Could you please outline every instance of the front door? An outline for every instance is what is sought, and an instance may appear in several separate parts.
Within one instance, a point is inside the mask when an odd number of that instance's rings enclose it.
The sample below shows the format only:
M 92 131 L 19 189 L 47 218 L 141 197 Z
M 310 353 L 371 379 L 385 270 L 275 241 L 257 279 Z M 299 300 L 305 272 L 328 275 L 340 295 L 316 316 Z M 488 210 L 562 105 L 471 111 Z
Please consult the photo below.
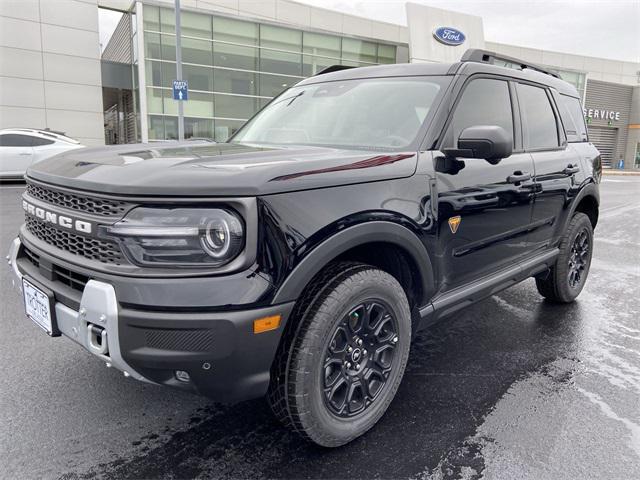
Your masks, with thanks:
M 457 167 L 441 168 L 436 158 L 436 184 L 438 195 L 438 261 L 441 277 L 444 281 L 439 291 L 446 291 L 514 264 L 528 252 L 527 239 L 532 212 L 532 201 L 534 193 L 532 176 L 534 171 L 532 156 L 522 151 L 519 135 L 513 134 L 520 131 L 514 124 L 515 112 L 512 100 L 512 90 L 508 81 L 496 78 L 476 78 L 467 83 L 455 107 L 445 134 L 443 147 L 456 147 L 456 139 L 464 128 L 480 125 L 496 125 L 502 127 L 515 139 L 513 154 L 493 165 L 483 159 L 457 159 Z

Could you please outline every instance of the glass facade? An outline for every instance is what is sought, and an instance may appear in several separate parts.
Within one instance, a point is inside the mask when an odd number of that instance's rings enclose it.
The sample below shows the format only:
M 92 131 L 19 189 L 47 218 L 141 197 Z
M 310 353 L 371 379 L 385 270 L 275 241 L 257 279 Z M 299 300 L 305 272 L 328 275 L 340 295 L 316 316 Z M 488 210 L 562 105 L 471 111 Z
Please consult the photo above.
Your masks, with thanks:
M 184 103 L 185 125 L 185 137 L 212 137 L 217 141 L 224 141 L 258 110 L 283 90 L 331 65 L 340 64 L 358 66 L 395 63 L 397 46 L 393 45 L 240 20 L 226 17 L 182 11 L 182 48 L 183 76 L 189 85 L 189 100 Z M 177 102 L 172 99 L 172 82 L 176 75 L 175 52 L 175 18 L 173 9 L 144 5 L 143 14 L 147 104 L 150 140 L 177 139 Z
M 555 71 L 559 74 L 562 79 L 571 84 L 575 87 L 578 92 L 580 96 L 581 101 L 584 101 L 585 96 L 586 80 L 586 75 L 584 72 L 565 70 L 558 70 L 556 67 Z
M 574 86 L 578 92 L 582 101 L 584 101 L 586 84 L 586 73 L 573 70 L 563 70 L 553 66 L 547 66 L 549 70 L 559 74 L 560 78 Z M 520 66 L 513 63 L 500 60 L 493 62 L 497 65 L 503 66 L 507 68 L 520 69 Z

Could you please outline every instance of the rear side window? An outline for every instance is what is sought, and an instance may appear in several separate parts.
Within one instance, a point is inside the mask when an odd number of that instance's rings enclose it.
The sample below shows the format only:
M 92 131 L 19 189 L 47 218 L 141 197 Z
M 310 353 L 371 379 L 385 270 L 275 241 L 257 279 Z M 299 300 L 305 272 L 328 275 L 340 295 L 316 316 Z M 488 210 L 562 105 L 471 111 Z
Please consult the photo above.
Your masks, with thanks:
M 558 103 L 562 120 L 566 131 L 568 142 L 585 142 L 588 140 L 586 127 L 582 108 L 580 102 L 577 98 L 571 97 L 564 95 L 559 95 L 560 100 Z
M 32 137 L 33 143 L 31 144 L 35 147 L 53 144 L 54 142 L 53 140 L 41 138 L 39 137 Z
M 446 137 L 446 144 L 454 146 L 462 130 L 471 126 L 488 125 L 499 126 L 505 129 L 513 140 L 514 132 L 512 110 L 508 82 L 500 80 L 483 78 L 471 81 L 465 89 L 453 115 L 452 122 Z
M 32 147 L 32 137 L 24 135 L 16 134 L 5 134 L 0 136 L 0 146 L 11 147 Z
M 517 87 L 519 104 L 522 113 L 523 123 L 524 143 L 525 149 L 550 149 L 560 147 L 556 119 L 549 99 L 545 90 L 541 88 L 524 84 L 518 84 Z

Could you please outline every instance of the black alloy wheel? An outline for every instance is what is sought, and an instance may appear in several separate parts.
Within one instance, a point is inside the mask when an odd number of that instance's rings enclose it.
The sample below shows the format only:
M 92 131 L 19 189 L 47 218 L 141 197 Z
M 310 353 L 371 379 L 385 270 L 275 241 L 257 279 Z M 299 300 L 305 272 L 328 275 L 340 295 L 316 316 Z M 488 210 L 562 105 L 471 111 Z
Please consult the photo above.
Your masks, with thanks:
M 582 229 L 576 236 L 571 248 L 571 252 L 568 265 L 568 280 L 570 288 L 577 288 L 581 283 L 585 271 L 588 266 L 590 247 L 589 235 L 586 229 Z
M 397 322 L 384 302 L 378 299 L 372 299 L 361 303 L 351 310 L 336 326 L 325 350 L 325 357 L 323 381 L 323 389 L 325 402 L 330 411 L 338 417 L 347 418 L 361 414 L 374 402 L 384 388 L 393 366 L 398 338 Z
M 272 368 L 268 399 L 273 412 L 286 425 L 291 427 L 303 437 L 324 447 L 335 447 L 346 444 L 371 429 L 385 412 L 393 400 L 402 379 L 409 355 L 411 339 L 411 311 L 407 295 L 400 283 L 389 273 L 370 265 L 353 262 L 337 262 L 328 266 L 314 278 L 296 304 Z
M 536 285 L 540 294 L 550 301 L 558 303 L 569 303 L 575 300 L 582 290 L 586 282 L 590 267 L 593 251 L 593 226 L 590 219 L 585 213 L 577 212 L 571 219 L 564 234 L 561 239 L 558 255 L 554 265 L 548 271 L 536 276 Z

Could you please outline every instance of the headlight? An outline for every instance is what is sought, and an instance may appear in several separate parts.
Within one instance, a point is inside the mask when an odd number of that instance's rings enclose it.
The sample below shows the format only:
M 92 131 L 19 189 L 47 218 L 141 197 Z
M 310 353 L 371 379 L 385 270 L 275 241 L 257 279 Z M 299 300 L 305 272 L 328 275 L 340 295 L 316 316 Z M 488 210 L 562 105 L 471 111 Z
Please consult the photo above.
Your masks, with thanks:
M 123 250 L 135 264 L 146 266 L 220 267 L 230 262 L 240 254 L 244 247 L 244 230 L 242 221 L 233 211 L 223 209 L 181 208 L 149 208 L 144 207 L 131 210 L 123 220 L 107 228 L 104 234 L 116 238 Z

